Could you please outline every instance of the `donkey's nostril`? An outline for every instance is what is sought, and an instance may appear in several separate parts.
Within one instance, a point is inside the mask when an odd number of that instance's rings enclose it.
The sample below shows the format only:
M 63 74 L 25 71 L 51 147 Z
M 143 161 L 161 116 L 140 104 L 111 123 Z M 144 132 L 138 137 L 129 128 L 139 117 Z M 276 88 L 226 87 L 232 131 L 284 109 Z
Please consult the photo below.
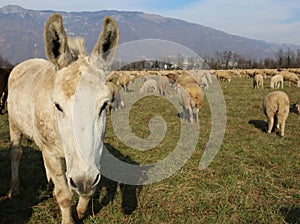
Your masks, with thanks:
M 92 186 L 94 187 L 94 186 L 98 184 L 101 178 L 100 174 L 99 173 L 96 177 L 96 178 Z
M 71 177 L 70 180 L 70 186 L 73 188 L 77 188 L 76 184 L 75 183 Z

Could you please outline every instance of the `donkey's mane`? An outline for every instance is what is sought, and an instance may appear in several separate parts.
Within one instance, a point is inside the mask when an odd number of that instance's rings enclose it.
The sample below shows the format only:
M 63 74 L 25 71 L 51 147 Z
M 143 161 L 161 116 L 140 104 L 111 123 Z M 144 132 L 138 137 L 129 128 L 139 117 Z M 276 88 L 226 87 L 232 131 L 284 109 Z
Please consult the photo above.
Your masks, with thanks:
M 68 45 L 73 57 L 77 58 L 80 55 L 86 55 L 87 50 L 86 52 L 85 42 L 84 38 L 80 37 L 75 37 L 71 38 L 68 38 Z

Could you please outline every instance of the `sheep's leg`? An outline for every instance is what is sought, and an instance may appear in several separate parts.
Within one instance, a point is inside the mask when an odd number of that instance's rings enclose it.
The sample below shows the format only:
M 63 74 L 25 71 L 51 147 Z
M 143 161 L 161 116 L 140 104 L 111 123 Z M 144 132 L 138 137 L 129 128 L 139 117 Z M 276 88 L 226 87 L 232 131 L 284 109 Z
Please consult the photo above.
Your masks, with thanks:
M 196 108 L 196 120 L 197 124 L 199 120 L 199 112 L 200 108 Z
M 187 111 L 185 107 L 186 106 L 182 106 L 183 110 L 182 118 L 183 120 L 187 119 L 186 116 L 187 118 L 186 114 L 187 114 L 186 110 Z
M 69 224 L 74 223 L 71 214 L 72 193 L 69 188 L 67 184 L 61 159 L 55 155 L 47 152 L 46 150 L 50 150 L 45 148 L 43 151 L 43 156 L 45 167 L 47 167 L 48 173 L 50 177 L 54 184 L 54 195 L 59 206 L 61 210 L 62 216 L 62 224 Z
M 193 111 L 191 107 L 188 108 L 190 120 L 191 124 L 194 124 Z
M 276 126 L 276 130 L 280 130 L 280 125 L 278 121 L 277 120 Z
M 12 125 L 10 122 L 10 128 L 11 148 L 11 177 L 10 190 L 7 197 L 11 198 L 20 194 L 20 188 L 19 190 L 20 185 L 19 176 L 19 163 L 22 155 L 22 151 L 21 144 L 22 136 L 18 129 Z
M 128 87 L 128 85 L 126 84 L 122 87 L 124 88 L 124 92 L 127 93 L 129 92 Z
M 274 117 L 272 116 L 268 116 L 268 131 L 266 132 L 271 133 L 274 123 Z
M 281 125 L 280 134 L 281 137 L 284 137 L 285 125 L 285 121 L 283 121 Z

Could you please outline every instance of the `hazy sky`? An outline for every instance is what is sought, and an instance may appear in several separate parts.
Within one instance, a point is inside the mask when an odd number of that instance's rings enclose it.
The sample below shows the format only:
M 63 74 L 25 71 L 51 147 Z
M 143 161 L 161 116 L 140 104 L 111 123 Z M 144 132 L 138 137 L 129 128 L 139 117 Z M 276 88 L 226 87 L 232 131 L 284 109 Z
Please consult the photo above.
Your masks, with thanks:
M 0 0 L 0 7 L 11 4 L 18 5 L 27 9 L 49 9 L 57 11 L 97 11 L 106 9 L 110 10 L 139 11 L 156 14 L 168 17 L 176 18 L 203 25 L 236 35 L 271 42 L 300 44 L 300 0 L 146 0 L 110 0 L 106 1 L 96 0 L 72 0 L 68 1 L 56 0 L 47 1 L 37 0 Z

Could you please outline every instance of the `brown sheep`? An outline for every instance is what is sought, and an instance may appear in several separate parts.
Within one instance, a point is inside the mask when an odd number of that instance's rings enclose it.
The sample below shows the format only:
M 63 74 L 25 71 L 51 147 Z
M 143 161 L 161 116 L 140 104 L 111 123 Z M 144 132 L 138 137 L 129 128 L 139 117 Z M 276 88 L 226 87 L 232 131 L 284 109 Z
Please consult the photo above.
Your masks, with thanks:
M 124 73 L 125 74 L 121 74 L 118 79 L 117 81 L 117 85 L 123 86 L 122 87 L 126 93 L 129 92 L 130 92 L 128 86 L 131 80 L 130 76 L 128 74 Z
M 231 76 L 225 71 L 217 70 L 213 72 L 216 76 L 218 80 L 222 81 L 226 81 L 230 82 L 231 80 Z
M 114 83 L 110 81 L 106 81 L 106 85 L 109 87 L 111 94 L 111 102 L 107 106 L 108 111 L 114 110 L 118 110 L 125 107 L 124 103 L 121 99 L 120 92 L 119 94 L 119 89 Z
M 195 83 L 189 83 L 183 86 L 179 86 L 178 90 L 179 102 L 180 104 L 183 108 L 183 118 L 188 120 L 187 116 L 187 112 L 189 113 L 189 117 L 192 125 L 194 123 L 193 118 L 193 108 L 197 109 L 196 110 L 196 121 L 197 123 L 199 119 L 198 117 L 199 111 L 203 101 L 204 95 L 204 94 L 199 85 Z
M 284 137 L 285 123 L 289 113 L 290 104 L 288 95 L 282 91 L 275 91 L 270 93 L 265 97 L 265 98 L 263 102 L 263 110 L 268 120 L 268 128 L 267 132 L 271 134 L 271 132 L 275 122 L 277 130 L 280 130 L 280 136 Z
M 199 85 L 198 81 L 192 76 L 190 75 L 186 75 L 182 77 L 179 78 L 179 80 L 178 78 L 176 82 L 181 85 L 183 86 L 189 83 L 194 83 Z

